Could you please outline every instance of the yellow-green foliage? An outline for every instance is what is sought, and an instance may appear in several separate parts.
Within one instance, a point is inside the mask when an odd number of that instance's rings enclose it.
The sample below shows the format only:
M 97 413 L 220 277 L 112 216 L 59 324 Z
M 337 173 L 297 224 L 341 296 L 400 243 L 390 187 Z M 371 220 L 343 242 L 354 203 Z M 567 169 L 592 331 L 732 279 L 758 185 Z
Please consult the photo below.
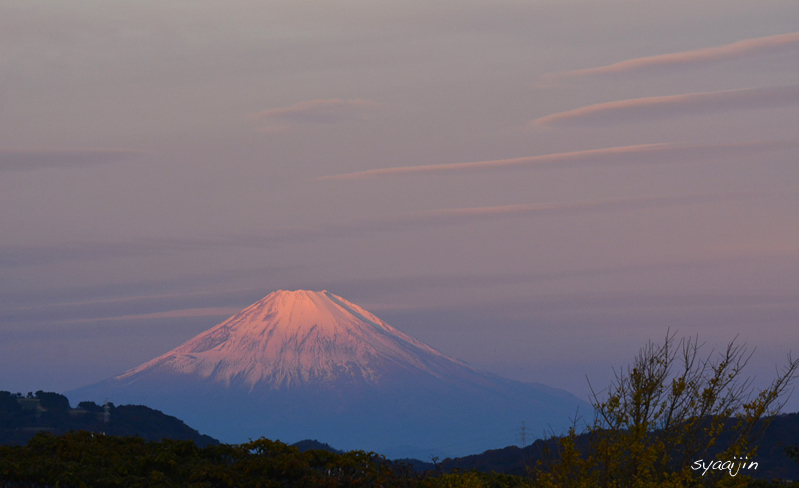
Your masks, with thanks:
M 743 475 L 730 476 L 716 470 L 700 477 L 691 467 L 697 459 L 730 460 L 744 456 L 754 457 L 752 443 L 766 425 L 759 419 L 779 411 L 778 400 L 796 374 L 799 363 L 788 358 L 788 366 L 769 388 L 753 395 L 749 380 L 740 376 L 750 356 L 744 347 L 731 342 L 722 354 L 700 357 L 696 339 L 684 339 L 675 346 L 674 335 L 668 335 L 663 345 L 649 344 L 641 350 L 630 367 L 617 373 L 614 381 L 605 394 L 593 393 L 596 417 L 588 428 L 587 445 L 577 446 L 578 436 L 574 428 L 558 444 L 558 452 L 550 453 L 547 462 L 540 463 L 535 472 L 536 487 L 586 487 L 619 488 L 716 486 L 721 487 L 746 487 L 752 481 Z M 728 447 L 723 453 L 713 447 L 723 434 L 727 440 Z
M 455 472 L 436 476 L 424 477 L 419 484 L 419 488 L 532 488 L 533 485 L 531 480 L 516 476 L 494 473 L 482 473 L 473 471 L 462 473 Z

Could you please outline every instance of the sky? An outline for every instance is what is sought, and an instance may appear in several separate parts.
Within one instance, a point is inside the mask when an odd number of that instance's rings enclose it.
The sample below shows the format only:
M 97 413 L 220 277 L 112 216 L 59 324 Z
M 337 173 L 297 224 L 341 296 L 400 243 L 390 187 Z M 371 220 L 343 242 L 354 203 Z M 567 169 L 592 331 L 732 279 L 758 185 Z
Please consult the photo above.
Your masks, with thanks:
M 785 364 L 788 352 L 799 352 L 799 3 L 782 1 L 483 0 L 441 1 L 214 1 L 0 0 L 0 390 L 67 391 L 121 373 L 177 346 L 276 289 L 330 290 L 448 355 L 506 377 L 563 388 L 587 400 L 590 386 L 601 391 L 649 340 L 698 336 L 707 355 L 735 339 L 755 352 L 746 371 L 763 388 Z M 785 407 L 799 412 L 799 391 Z

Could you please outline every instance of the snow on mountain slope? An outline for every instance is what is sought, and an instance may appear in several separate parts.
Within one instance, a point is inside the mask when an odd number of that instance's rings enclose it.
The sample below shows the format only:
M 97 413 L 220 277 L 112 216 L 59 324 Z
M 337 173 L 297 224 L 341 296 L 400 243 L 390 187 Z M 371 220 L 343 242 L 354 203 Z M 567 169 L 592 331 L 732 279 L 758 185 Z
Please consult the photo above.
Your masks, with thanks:
M 441 377 L 454 367 L 472 369 L 463 363 L 445 356 L 419 341 L 398 331 L 357 305 L 326 291 L 319 292 L 301 290 L 274 292 L 236 315 L 169 352 L 117 377 L 122 382 L 133 380 L 142 373 L 158 373 L 194 375 L 229 386 L 233 383 L 243 383 L 250 387 L 283 388 L 298 384 L 340 380 L 344 377 L 377 385 L 385 373 L 399 369 Z

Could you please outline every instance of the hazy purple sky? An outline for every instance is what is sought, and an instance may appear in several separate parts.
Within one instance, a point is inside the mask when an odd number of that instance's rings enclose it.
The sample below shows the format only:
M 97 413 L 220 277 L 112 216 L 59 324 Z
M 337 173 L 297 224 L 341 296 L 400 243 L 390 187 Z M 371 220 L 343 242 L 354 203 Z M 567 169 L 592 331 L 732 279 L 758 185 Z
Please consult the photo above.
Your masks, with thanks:
M 799 2 L 714 0 L 700 2 L 576 1 L 240 1 L 0 1 L 0 389 L 65 391 L 120 373 L 170 349 L 276 289 L 326 289 L 368 309 L 397 328 L 450 355 L 511 378 L 561 387 L 586 398 L 586 374 L 600 387 L 650 339 L 660 340 L 668 329 L 707 340 L 709 350 L 737 337 L 757 349 L 750 372 L 766 382 L 791 350 L 799 352 Z M 799 410 L 799 393 L 788 407 Z

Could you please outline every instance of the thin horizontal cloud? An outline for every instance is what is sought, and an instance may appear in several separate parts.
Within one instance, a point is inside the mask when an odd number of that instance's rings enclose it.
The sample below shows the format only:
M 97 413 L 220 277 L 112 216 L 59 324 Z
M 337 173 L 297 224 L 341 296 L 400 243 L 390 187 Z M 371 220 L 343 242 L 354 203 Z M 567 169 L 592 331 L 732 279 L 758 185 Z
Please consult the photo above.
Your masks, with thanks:
M 12 267 L 47 264 L 77 261 L 88 261 L 98 259 L 131 256 L 137 256 L 147 253 L 164 251 L 161 247 L 144 246 L 139 243 L 125 243 L 94 242 L 90 243 L 69 243 L 46 246 L 0 246 L 0 267 Z
M 14 245 L 0 246 L 0 267 L 15 267 L 81 261 L 90 261 L 113 258 L 140 256 L 162 255 L 224 245 L 231 244 L 210 239 L 190 239 L 142 239 L 134 241 L 67 243 L 62 243 L 45 246 L 39 245 L 33 246 Z
M 260 236 L 252 236 L 237 244 L 257 246 L 262 243 L 286 242 L 327 238 L 351 237 L 371 232 L 391 232 L 449 225 L 470 224 L 481 221 L 495 221 L 510 218 L 522 218 L 549 215 L 575 215 L 588 213 L 629 211 L 678 206 L 704 204 L 749 198 L 754 195 L 739 193 L 728 193 L 726 194 L 705 194 L 678 196 L 657 196 L 562 203 L 544 203 L 468 208 L 442 209 L 348 222 L 341 222 L 310 229 L 299 229 Z
M 15 312 L 38 311 L 55 308 L 63 309 L 110 305 L 124 305 L 128 303 L 137 302 L 145 303 L 149 301 L 162 300 L 190 299 L 201 297 L 208 297 L 213 298 L 223 295 L 254 291 L 253 287 L 247 288 L 221 291 L 196 291 L 177 293 L 163 293 L 157 294 L 128 296 L 100 299 L 91 299 L 79 301 L 60 301 L 10 308 L 5 308 L 5 311 L 11 310 Z
M 271 124 L 259 130 L 265 132 L 285 132 L 291 128 L 293 124 L 321 124 L 347 120 L 364 118 L 384 108 L 384 104 L 362 99 L 320 99 L 300 102 L 287 107 L 276 108 L 263 111 L 252 115 L 257 119 L 267 121 Z
M 76 285 L 48 287 L 35 290 L 22 290 L 17 287 L 5 289 L 0 285 L 0 314 L 5 311 L 24 312 L 34 310 L 104 306 L 108 304 L 124 305 L 135 302 L 142 304 L 166 298 L 175 301 L 200 299 L 207 303 L 219 301 L 220 297 L 245 296 L 262 288 L 264 275 L 285 277 L 294 275 L 300 270 L 305 269 L 305 265 L 287 265 L 283 266 L 251 266 L 206 272 L 196 272 L 162 279 L 135 281 L 128 280 L 123 283 L 108 283 L 89 285 Z
M 332 238 L 346 238 L 376 232 L 392 232 L 422 228 L 543 215 L 570 215 L 594 212 L 614 212 L 684 205 L 703 204 L 752 197 L 747 194 L 703 194 L 683 196 L 656 196 L 622 199 L 564 203 L 546 203 L 467 208 L 443 209 L 378 218 L 336 223 L 310 228 L 299 227 L 270 229 L 258 234 L 237 235 L 212 239 L 183 239 L 156 241 L 127 242 L 98 242 L 79 245 L 73 244 L 56 245 L 48 247 L 28 247 L 16 246 L 0 247 L 0 268 L 9 268 L 78 261 L 91 261 L 132 256 L 154 257 L 167 255 L 175 252 L 214 248 L 246 247 L 271 249 L 292 243 Z
M 547 168 L 594 165 L 631 164 L 649 164 L 661 162 L 684 161 L 693 158 L 710 158 L 730 155 L 779 149 L 791 144 L 777 141 L 755 141 L 746 143 L 726 144 L 698 144 L 684 145 L 665 143 L 622 146 L 507 159 L 419 166 L 411 166 L 384 168 L 344 174 L 323 176 L 316 180 L 358 180 L 403 175 L 454 172 L 485 171 L 519 168 Z
M 652 70 L 701 66 L 728 60 L 760 55 L 768 55 L 792 49 L 799 49 L 799 32 L 758 38 L 746 39 L 729 44 L 714 47 L 636 58 L 604 66 L 549 74 L 544 75 L 544 79 L 550 81 L 562 79 L 617 74 L 633 73 Z
M 0 245 L 0 269 L 72 262 L 83 262 L 132 257 L 163 257 L 171 254 L 251 245 L 248 237 L 228 236 L 229 237 L 140 239 L 129 241 L 104 241 L 55 243 L 50 245 Z M 297 236 L 314 235 L 312 231 L 298 228 L 274 229 L 271 239 L 267 241 L 262 240 L 257 242 L 257 247 L 277 246 L 288 240 L 295 240 Z M 0 304 L 3 298 L 0 294 Z
M 530 218 L 548 215 L 560 215 L 564 216 L 591 213 L 630 211 L 667 207 L 707 204 L 722 201 L 738 200 L 753 197 L 753 195 L 740 193 L 731 194 L 706 194 L 679 196 L 653 196 L 633 198 L 561 203 L 545 203 L 469 208 L 442 209 L 346 222 L 338 222 L 312 228 L 292 228 L 274 229 L 263 233 L 232 237 L 228 245 L 257 247 L 283 245 L 306 241 L 318 241 L 323 239 L 350 238 L 372 233 L 387 232 L 398 232 L 417 229 L 452 225 L 471 224 L 482 221 L 494 221 L 512 218 Z
M 0 150 L 0 171 L 27 171 L 48 168 L 75 168 L 103 164 L 123 162 L 145 154 L 143 151 L 119 149 L 81 148 L 72 149 L 51 149 L 47 150 L 35 149 L 12 149 Z
M 290 132 L 293 126 L 287 125 L 272 125 L 270 126 L 265 126 L 256 130 L 259 132 L 269 134 L 284 134 Z
M 311 288 L 334 290 L 335 294 L 359 297 L 368 300 L 377 300 L 382 297 L 413 291 L 433 289 L 447 289 L 454 290 L 472 288 L 483 288 L 543 282 L 549 282 L 626 274 L 630 275 L 651 274 L 662 272 L 700 270 L 708 271 L 753 262 L 762 263 L 766 260 L 773 265 L 781 265 L 791 260 L 791 255 L 768 256 L 758 254 L 748 255 L 725 257 L 720 256 L 682 260 L 583 268 L 545 272 L 488 274 L 423 275 L 328 281 L 313 283 Z M 770 298 L 777 302 L 785 300 L 779 296 Z M 396 304 L 386 308 L 397 309 Z M 799 297 L 795 297 L 791 299 L 796 301 Z
M 30 316 L 22 316 L 15 314 L 9 318 L 3 317 L 8 323 L 14 323 L 18 326 L 27 327 L 31 325 L 40 326 L 49 326 L 63 324 L 87 324 L 103 322 L 160 320 L 190 318 L 217 317 L 224 319 L 232 316 L 241 311 L 242 307 L 200 307 L 196 308 L 187 308 L 161 311 L 157 312 L 130 314 L 122 314 L 114 315 L 112 310 L 110 314 L 93 317 L 80 317 L 70 318 L 63 315 L 41 314 Z
M 702 194 L 678 196 L 651 196 L 621 199 L 615 199 L 562 203 L 520 204 L 514 205 L 468 208 L 442 209 L 417 213 L 376 222 L 363 224 L 363 228 L 378 230 L 393 228 L 451 225 L 479 221 L 493 221 L 502 219 L 534 216 L 550 214 L 570 215 L 599 212 L 608 212 L 629 211 L 688 205 L 705 204 L 753 197 L 744 193 L 728 193 L 726 194 Z
M 241 311 L 241 308 L 229 307 L 215 307 L 213 308 L 197 308 L 157 312 L 151 313 L 104 317 L 88 319 L 79 319 L 67 321 L 70 322 L 94 322 L 104 321 L 137 320 L 169 319 L 178 318 L 211 317 L 229 317 Z
M 777 87 L 740 89 L 714 92 L 706 92 L 622 100 L 591 105 L 538 118 L 531 123 L 536 126 L 586 125 L 633 122 L 667 117 L 716 113 L 737 110 L 773 108 L 799 104 L 799 85 Z

